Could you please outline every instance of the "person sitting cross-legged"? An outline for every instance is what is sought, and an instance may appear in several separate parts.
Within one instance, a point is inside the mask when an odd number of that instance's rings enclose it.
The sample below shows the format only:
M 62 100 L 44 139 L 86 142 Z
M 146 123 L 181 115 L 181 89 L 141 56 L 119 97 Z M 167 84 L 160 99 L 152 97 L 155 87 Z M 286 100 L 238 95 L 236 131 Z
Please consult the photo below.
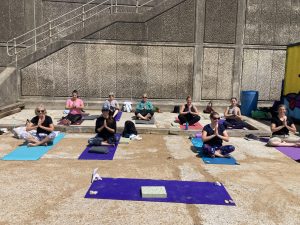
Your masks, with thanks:
M 120 109 L 119 105 L 117 101 L 116 99 L 115 101 L 115 96 L 113 92 L 110 92 L 109 95 L 108 99 L 104 102 L 104 106 L 109 107 L 110 111 L 112 111 L 113 115 L 114 119 L 115 117 L 118 113 Z
M 36 107 L 35 112 L 36 116 L 32 118 L 30 122 L 27 123 L 26 127 L 26 131 L 25 131 L 20 134 L 21 138 L 27 141 L 28 142 L 28 146 L 33 146 L 46 145 L 50 142 L 55 138 L 56 134 L 54 131 L 54 125 L 51 117 L 46 115 L 47 113 L 46 108 L 42 105 L 38 105 L 40 106 Z M 29 133 L 29 131 L 33 131 L 31 130 L 37 130 L 36 134 Z
M 181 125 L 187 123 L 190 125 L 192 125 L 196 123 L 200 120 L 200 117 L 197 108 L 192 104 L 192 100 L 191 96 L 187 96 L 186 101 L 187 103 L 181 106 L 180 111 L 180 113 L 178 117 L 179 120 Z
M 153 118 L 154 113 L 153 108 L 154 110 L 152 103 L 149 101 L 146 93 L 145 92 L 142 96 L 142 100 L 137 104 L 135 114 L 138 119 L 145 120 L 151 120 L 152 116 Z
M 72 98 L 71 98 L 67 100 L 65 108 L 69 110 L 69 114 L 65 117 L 63 119 L 63 123 L 67 125 L 69 125 L 74 124 L 82 119 L 82 111 L 84 107 L 84 103 L 83 102 L 79 97 L 78 99 L 78 91 L 76 90 L 75 89 L 72 93 Z
M 290 137 L 289 132 L 294 133 L 296 132 L 296 128 L 294 123 L 291 118 L 287 117 L 286 114 L 286 109 L 285 105 L 279 105 L 278 108 L 278 116 L 273 117 L 271 121 L 271 126 L 272 136 L 268 142 L 267 146 L 272 146 L 274 147 L 281 146 L 300 147 L 300 138 L 296 137 Z
M 229 141 L 229 137 L 226 131 L 224 126 L 221 124 L 219 126 L 218 122 L 220 118 L 219 114 L 216 112 L 211 112 L 210 117 L 211 123 L 204 126 L 202 133 L 203 145 L 202 149 L 205 154 L 211 157 L 225 157 L 229 156 L 229 154 L 235 150 L 235 147 L 231 145 L 227 145 L 223 146 L 222 143 L 224 141 L 228 142 Z
M 102 110 L 102 114 L 96 121 L 95 131 L 97 134 L 95 138 L 101 139 L 101 145 L 106 145 L 115 144 L 116 141 L 115 136 L 116 131 L 117 127 L 116 126 L 116 122 L 114 118 L 113 119 L 113 114 L 107 106 L 103 106 Z

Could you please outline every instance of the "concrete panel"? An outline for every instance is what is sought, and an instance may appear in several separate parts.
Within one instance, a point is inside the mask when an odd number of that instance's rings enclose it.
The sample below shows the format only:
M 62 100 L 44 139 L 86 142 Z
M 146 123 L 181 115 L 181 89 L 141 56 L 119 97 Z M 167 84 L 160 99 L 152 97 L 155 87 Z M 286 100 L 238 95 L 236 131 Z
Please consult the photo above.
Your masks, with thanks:
M 290 38 L 290 20 L 291 4 L 291 0 L 284 0 L 286 1 L 277 0 L 276 3 L 277 8 L 276 9 L 276 22 L 275 27 L 276 25 L 275 38 L 275 44 L 279 45 L 283 45 L 288 43 Z
M 258 56 L 257 78 L 256 81 L 256 89 L 259 93 L 259 100 L 269 100 L 270 87 L 272 67 L 272 57 L 273 51 L 271 50 L 260 50 Z
M 160 98 L 161 96 L 162 89 L 163 69 L 162 63 L 163 59 L 163 47 L 159 46 L 148 46 L 148 66 L 147 83 L 147 87 L 146 91 L 148 94 L 150 98 Z
M 10 0 L 10 24 L 11 22 L 10 31 L 10 38 L 12 38 L 20 35 L 24 33 L 25 31 L 25 11 L 24 0 Z
M 53 85 L 54 81 L 53 74 L 53 60 L 52 55 L 51 55 L 37 62 L 37 72 L 38 88 L 39 92 L 38 90 L 39 95 L 44 96 L 53 96 Z
M 54 86 L 54 90 L 55 96 L 70 96 L 69 89 L 68 90 L 69 82 L 69 65 L 68 48 L 65 48 L 61 50 L 52 55 L 53 61 L 53 68 Z
M 229 99 L 232 97 L 233 81 L 233 71 L 234 53 L 234 49 L 219 49 L 218 71 L 217 92 L 217 99 Z
M 175 7 L 160 15 L 162 16 L 163 30 L 162 37 L 161 37 L 163 41 L 176 41 L 179 33 L 178 26 L 179 21 L 178 20 L 179 11 L 179 7 Z
M 178 50 L 178 60 L 177 71 L 178 69 L 177 75 L 176 94 L 176 98 L 185 98 L 189 95 L 193 96 L 192 95 L 193 91 L 193 64 L 194 48 L 183 47 L 179 47 Z M 175 96 L 171 97 L 175 99 Z
M 143 23 L 126 23 L 120 22 L 116 24 L 116 39 L 119 40 L 123 40 L 140 41 L 145 40 L 147 39 L 146 28 L 145 24 Z
M 176 98 L 177 75 L 178 69 L 178 48 L 176 47 L 164 47 L 163 50 L 163 71 L 162 88 L 161 97 L 163 96 L 166 98 Z
M 147 70 L 145 57 L 147 56 L 147 48 L 143 46 L 117 46 L 117 87 L 118 97 L 123 97 L 127 98 L 132 97 L 139 97 L 146 89 L 146 74 Z
M 161 16 L 158 16 L 146 22 L 146 24 L 148 31 L 148 41 L 161 41 L 163 40 L 162 36 L 163 30 L 163 21 Z
M 69 89 L 68 93 L 70 93 L 74 90 L 78 91 L 80 96 L 85 96 L 86 84 L 85 63 L 86 58 L 85 53 L 85 45 L 83 44 L 73 44 L 68 47 L 69 57 Z
M 300 1 L 298 0 L 291 0 L 291 4 L 290 21 L 290 43 L 297 42 L 299 42 L 300 40 Z
M 118 98 L 119 94 L 117 88 L 117 59 L 116 60 L 117 54 L 117 46 L 115 45 L 101 45 L 100 48 L 101 53 L 100 58 L 100 59 L 97 64 L 101 70 L 101 97 L 107 98 L 106 97 L 108 96 L 109 92 L 114 92 Z
M 259 52 L 258 50 L 246 49 L 244 50 L 243 61 L 243 68 L 241 84 L 241 90 L 245 90 L 243 91 L 250 90 L 255 90 L 256 88 L 256 78 L 258 66 L 258 62 L 257 61 Z
M 24 13 L 25 19 L 24 17 L 25 23 L 25 30 L 27 31 L 33 29 L 34 29 L 34 1 L 36 0 L 25 0 L 24 3 Z
M 217 95 L 217 89 L 216 91 L 217 86 L 218 72 L 218 57 L 219 53 L 217 48 L 205 48 L 204 51 L 203 65 L 203 69 L 202 92 L 202 99 L 216 99 Z
M 284 51 L 273 51 L 272 71 L 272 75 L 270 89 L 270 100 L 279 100 L 280 98 L 282 87 L 282 80 L 284 79 L 285 69 L 286 52 Z
M 236 16 L 237 18 L 237 0 L 206 0 L 205 34 L 205 42 L 213 42 L 218 43 L 216 42 L 227 43 L 235 43 Z
M 261 15 L 260 34 L 260 44 L 274 44 L 275 28 L 276 19 L 275 21 L 276 15 L 276 0 L 263 0 L 261 4 Z
M 116 27 L 117 27 L 116 23 L 114 24 L 113 24 L 105 28 L 100 31 L 99 32 L 99 39 L 106 40 L 115 40 L 116 38 Z
M 90 45 L 86 45 L 86 83 L 87 87 L 86 90 L 86 96 L 89 97 L 97 98 L 101 97 L 101 86 L 102 80 L 100 63 L 101 59 L 101 55 L 104 53 L 101 50 L 101 45 L 93 44 L 88 44 Z
M 0 66 L 5 66 L 12 61 L 12 57 L 11 57 L 7 55 L 7 48 L 4 46 L 0 46 Z
M 21 70 L 21 95 L 26 96 L 38 96 L 39 94 L 38 88 L 37 71 L 37 63 L 34 63 L 25 68 Z
M 260 12 L 261 8 L 260 9 L 261 1 L 263 0 L 247 0 L 246 19 L 245 30 L 245 34 L 244 43 L 247 44 L 254 44 L 259 43 L 260 35 L 260 30 L 259 30 L 261 18 L 260 16 Z
M 178 33 L 176 37 L 177 42 L 194 42 L 195 40 L 195 0 L 188 0 L 179 5 L 178 24 Z
M 9 17 L 9 0 L 3 0 L 1 1 L 0 12 L 0 31 L 1 29 L 0 36 L 0 42 L 4 42 L 8 40 L 9 38 L 9 30 L 10 32 L 9 25 L 10 20 Z

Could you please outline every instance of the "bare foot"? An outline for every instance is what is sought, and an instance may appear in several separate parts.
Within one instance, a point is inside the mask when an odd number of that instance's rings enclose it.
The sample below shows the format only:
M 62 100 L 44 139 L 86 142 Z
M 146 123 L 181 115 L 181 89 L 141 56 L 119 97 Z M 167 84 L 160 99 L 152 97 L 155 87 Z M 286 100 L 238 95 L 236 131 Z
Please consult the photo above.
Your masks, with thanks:
M 225 157 L 218 151 L 215 151 L 215 156 L 223 158 Z
M 31 147 L 39 146 L 39 143 L 37 142 L 35 143 L 27 143 L 29 144 L 26 146 Z

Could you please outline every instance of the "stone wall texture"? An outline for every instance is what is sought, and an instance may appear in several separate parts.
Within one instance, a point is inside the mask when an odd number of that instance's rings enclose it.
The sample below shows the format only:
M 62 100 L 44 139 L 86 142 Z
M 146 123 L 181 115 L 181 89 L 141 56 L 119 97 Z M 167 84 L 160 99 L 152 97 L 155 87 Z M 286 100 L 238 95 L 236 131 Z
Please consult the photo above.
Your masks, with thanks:
M 23 96 L 51 96 L 55 97 L 68 96 L 74 89 L 78 90 L 81 96 L 93 98 L 106 98 L 111 91 L 115 92 L 117 98 L 138 98 L 146 91 L 151 98 L 170 98 L 174 99 L 181 98 L 185 98 L 192 90 L 193 64 L 193 59 L 194 51 L 193 47 L 181 47 L 130 45 L 82 44 L 78 44 L 73 44 L 21 70 L 21 80 L 22 86 L 21 91 Z
M 300 41 L 300 0 L 185 0 L 164 12 L 154 16 L 144 22 L 116 22 L 88 36 L 79 43 L 75 43 L 32 64 L 21 70 L 21 94 L 25 96 L 68 96 L 73 89 L 78 89 L 83 96 L 99 98 L 106 97 L 109 91 L 113 91 L 121 98 L 138 97 L 146 90 L 152 98 L 165 99 L 185 98 L 187 94 L 197 94 L 196 101 L 219 100 L 226 100 L 233 96 L 239 96 L 241 90 L 259 90 L 259 100 L 270 101 L 279 99 L 285 70 L 286 44 Z M 5 44 L 6 40 L 33 28 L 33 21 L 37 25 L 47 22 L 85 3 L 85 0 L 2 0 L 0 7 L 0 67 L 4 68 L 11 60 L 6 54 Z M 123 0 L 123 3 L 134 4 L 132 0 Z M 35 19 L 33 15 L 33 2 L 35 6 Z

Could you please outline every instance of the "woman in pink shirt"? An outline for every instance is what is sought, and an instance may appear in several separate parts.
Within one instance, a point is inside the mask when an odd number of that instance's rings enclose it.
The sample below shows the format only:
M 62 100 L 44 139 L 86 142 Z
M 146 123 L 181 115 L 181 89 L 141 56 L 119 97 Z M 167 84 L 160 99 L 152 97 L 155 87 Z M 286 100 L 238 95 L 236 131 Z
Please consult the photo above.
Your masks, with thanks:
M 75 89 L 72 93 L 72 98 L 68 99 L 66 103 L 66 107 L 65 108 L 70 110 L 68 115 L 64 118 L 64 124 L 69 124 L 67 125 L 73 124 L 80 120 L 81 120 L 82 116 L 81 114 L 83 107 L 84 109 L 84 104 L 82 100 L 78 98 L 78 93 Z

